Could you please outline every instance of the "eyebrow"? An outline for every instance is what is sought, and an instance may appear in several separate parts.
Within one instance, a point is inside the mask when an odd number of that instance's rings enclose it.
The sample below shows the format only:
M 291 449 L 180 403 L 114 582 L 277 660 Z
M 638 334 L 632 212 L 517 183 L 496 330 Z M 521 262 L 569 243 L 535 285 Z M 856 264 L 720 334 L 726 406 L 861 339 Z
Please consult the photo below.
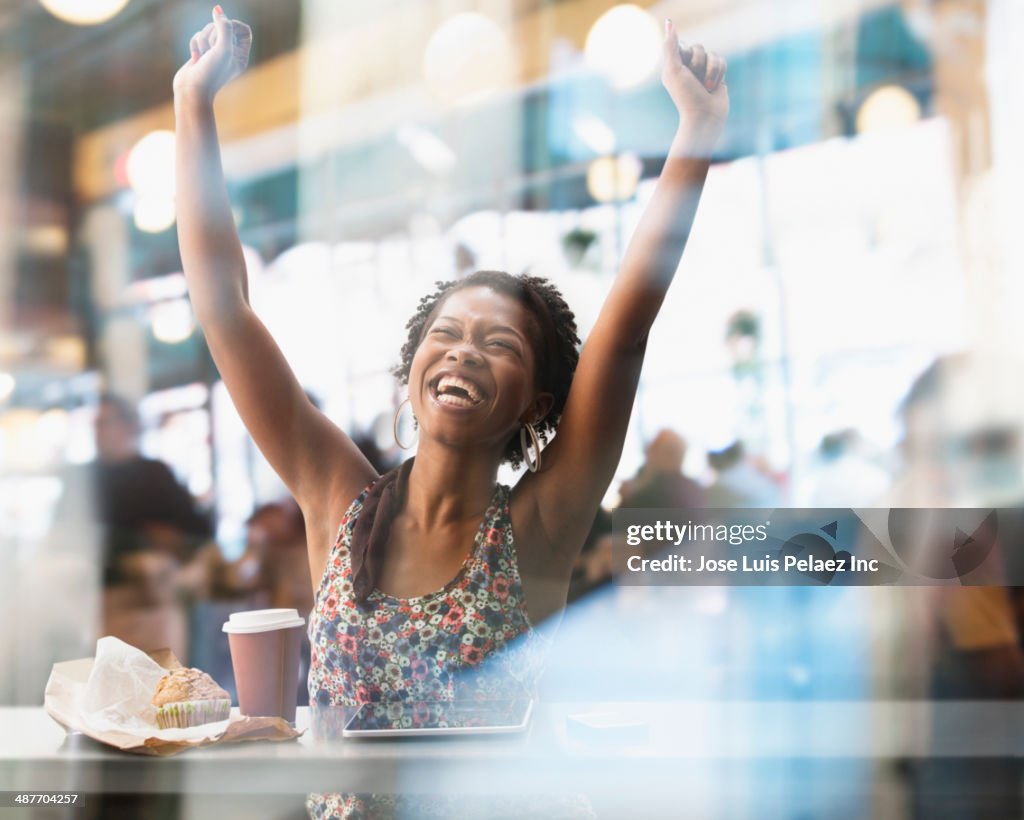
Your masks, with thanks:
M 510 326 L 504 325 L 494 325 L 488 328 L 488 332 L 506 332 L 514 335 L 525 341 L 525 337 L 521 332 Z M 442 321 L 440 320 L 450 321 L 461 325 L 462 321 L 456 317 L 445 315 L 438 317 L 436 321 Z

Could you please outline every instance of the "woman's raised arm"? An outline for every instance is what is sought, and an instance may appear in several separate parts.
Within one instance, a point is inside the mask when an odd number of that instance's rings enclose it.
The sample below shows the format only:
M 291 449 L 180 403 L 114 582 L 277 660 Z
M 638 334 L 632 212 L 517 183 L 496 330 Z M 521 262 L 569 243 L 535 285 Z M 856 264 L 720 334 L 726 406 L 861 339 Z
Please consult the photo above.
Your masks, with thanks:
M 308 515 L 329 514 L 337 503 L 347 504 L 376 473 L 351 440 L 310 403 L 274 340 L 249 305 L 245 264 L 224 181 L 213 106 L 217 91 L 246 68 L 253 34 L 246 24 L 228 19 L 217 6 L 211 23 L 191 39 L 191 58 L 174 76 L 176 127 L 176 204 L 180 253 L 193 307 L 219 371 L 250 434 Z
M 698 46 L 681 49 L 673 26 L 666 21 L 662 81 L 678 110 L 679 125 L 655 189 L 624 254 L 619 271 L 592 332 L 585 342 L 554 442 L 544 450 L 542 471 L 523 477 L 522 494 L 547 543 L 557 550 L 565 549 L 565 560 L 573 559 L 617 467 L 637 389 L 648 334 L 675 273 L 692 226 L 714 148 L 729 111 L 724 60 Z

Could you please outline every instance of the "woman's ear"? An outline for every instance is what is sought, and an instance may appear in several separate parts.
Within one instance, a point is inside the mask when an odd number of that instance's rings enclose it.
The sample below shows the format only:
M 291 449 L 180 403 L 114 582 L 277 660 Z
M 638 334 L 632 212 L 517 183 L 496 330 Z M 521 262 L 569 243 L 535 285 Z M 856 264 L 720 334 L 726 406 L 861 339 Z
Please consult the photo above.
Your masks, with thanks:
M 536 425 L 540 423 L 550 413 L 554 400 L 553 394 L 544 392 L 537 394 L 533 401 L 521 417 L 521 422 Z

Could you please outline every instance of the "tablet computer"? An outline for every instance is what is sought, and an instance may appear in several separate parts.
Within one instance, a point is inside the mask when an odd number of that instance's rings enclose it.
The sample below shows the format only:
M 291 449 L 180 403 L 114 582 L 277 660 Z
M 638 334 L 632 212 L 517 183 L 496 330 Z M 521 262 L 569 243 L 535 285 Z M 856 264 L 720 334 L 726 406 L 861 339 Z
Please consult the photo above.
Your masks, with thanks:
M 346 724 L 342 732 L 343 737 L 360 738 L 514 734 L 525 731 L 528 726 L 533 707 L 532 699 L 474 702 L 442 701 L 412 701 L 363 703 Z

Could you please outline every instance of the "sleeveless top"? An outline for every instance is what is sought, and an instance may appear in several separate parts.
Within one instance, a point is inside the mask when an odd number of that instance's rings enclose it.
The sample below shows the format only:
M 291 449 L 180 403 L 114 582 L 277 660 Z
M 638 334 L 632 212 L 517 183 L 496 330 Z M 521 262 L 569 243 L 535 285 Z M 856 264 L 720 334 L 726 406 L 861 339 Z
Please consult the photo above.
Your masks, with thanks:
M 356 706 L 365 702 L 511 699 L 534 695 L 549 639 L 535 631 L 526 613 L 509 511 L 509 488 L 498 483 L 465 563 L 453 580 L 435 592 L 411 598 L 387 596 L 375 588 L 361 605 L 354 594 L 350 546 L 354 527 L 373 482 L 351 504 L 343 518 L 310 614 L 309 629 L 311 656 L 308 683 L 313 735 L 335 740 Z M 313 820 L 384 820 L 401 817 L 474 818 L 513 817 L 594 818 L 590 805 L 583 796 L 510 798 L 506 795 L 482 797 L 336 793 L 308 794 L 305 808 Z M 414 709 L 412 716 L 396 711 L 411 727 L 431 711 Z
M 311 707 L 351 707 L 362 703 L 394 700 L 425 701 L 508 699 L 533 695 L 547 640 L 535 631 L 526 613 L 509 512 L 509 488 L 498 483 L 467 558 L 456 577 L 438 591 L 411 598 L 396 598 L 374 589 L 362 605 L 354 598 L 349 547 L 354 527 L 373 482 L 350 505 L 343 518 L 308 621 L 311 653 L 308 687 Z

